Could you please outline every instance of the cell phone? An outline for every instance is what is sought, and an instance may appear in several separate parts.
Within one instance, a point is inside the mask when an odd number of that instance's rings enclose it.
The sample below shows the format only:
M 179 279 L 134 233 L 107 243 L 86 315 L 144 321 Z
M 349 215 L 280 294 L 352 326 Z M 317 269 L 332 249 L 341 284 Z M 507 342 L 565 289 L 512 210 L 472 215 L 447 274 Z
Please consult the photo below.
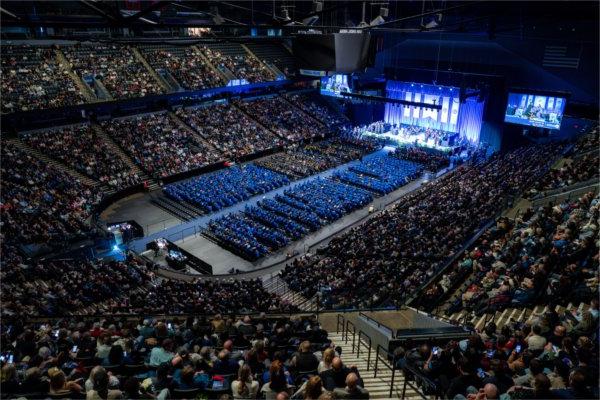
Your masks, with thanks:
M 14 362 L 14 355 L 12 354 L 10 354 L 8 359 L 8 363 L 11 364 Z
M 168 329 L 172 329 L 172 324 L 170 323 L 167 324 Z
M 76 345 L 74 345 L 71 350 L 72 353 L 76 353 L 78 350 L 78 346 Z
M 552 348 L 554 352 L 554 353 L 558 353 L 559 352 L 559 348 L 555 345 L 553 345 Z
M 124 351 L 123 354 L 126 358 L 128 354 L 127 351 Z
M 483 379 L 486 375 L 482 368 L 478 368 L 477 371 L 477 376 Z
M 519 344 L 517 344 L 515 349 L 516 353 L 520 353 L 522 349 L 522 346 Z
M 492 358 L 495 355 L 496 351 L 494 350 L 489 350 L 487 351 L 486 352 L 486 353 L 488 357 L 488 358 Z
M 224 385 L 223 381 L 215 380 L 213 380 L 212 387 L 214 389 L 222 389 Z
M 6 359 L 7 358 L 3 355 L 0 355 L 0 362 L 4 362 Z
M 57 330 L 55 330 L 54 333 L 53 332 L 55 338 L 58 338 L 59 334 L 59 331 Z
M 440 348 L 438 347 L 433 347 L 432 350 L 433 355 L 438 355 L 440 350 Z

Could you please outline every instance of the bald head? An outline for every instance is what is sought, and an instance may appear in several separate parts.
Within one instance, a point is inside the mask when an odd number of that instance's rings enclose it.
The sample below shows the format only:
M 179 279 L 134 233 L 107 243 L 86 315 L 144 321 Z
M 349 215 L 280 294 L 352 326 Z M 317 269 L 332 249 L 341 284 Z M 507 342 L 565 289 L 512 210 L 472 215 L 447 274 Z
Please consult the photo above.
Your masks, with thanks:
M 346 378 L 345 382 L 347 387 L 350 389 L 354 389 L 357 387 L 358 383 L 358 379 L 359 379 L 356 373 L 349 373 Z
M 223 347 L 225 349 L 231 352 L 233 349 L 233 344 L 232 340 L 228 340 L 224 342 Z
M 288 400 L 290 397 L 288 393 L 284 391 L 283 392 L 279 392 L 276 397 L 276 400 Z
M 498 399 L 498 388 L 493 384 L 489 383 L 484 386 L 483 390 L 487 399 L 489 400 Z
M 335 357 L 332 361 L 332 368 L 335 370 L 339 370 L 342 368 L 343 364 L 341 358 L 337 357 Z

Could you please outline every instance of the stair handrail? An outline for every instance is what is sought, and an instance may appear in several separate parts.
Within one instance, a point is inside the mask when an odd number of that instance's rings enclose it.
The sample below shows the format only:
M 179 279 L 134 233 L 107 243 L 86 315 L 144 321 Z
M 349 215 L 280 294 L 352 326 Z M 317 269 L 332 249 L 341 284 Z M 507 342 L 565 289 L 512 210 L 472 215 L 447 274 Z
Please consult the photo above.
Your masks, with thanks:
M 340 325 L 342 328 L 342 338 L 345 324 L 345 318 L 342 314 L 338 313 L 336 316 L 336 333 L 340 333 Z
M 378 344 L 376 348 L 376 357 L 374 369 L 374 373 L 373 377 L 376 379 L 377 375 L 380 359 L 382 364 L 390 370 L 391 370 L 392 374 L 390 385 L 389 398 L 392 398 L 393 391 L 396 372 L 397 369 L 395 368 L 396 362 L 396 356 L 392 353 Z M 389 364 L 387 360 L 380 355 L 380 352 L 388 356 L 392 360 Z M 406 398 L 405 397 L 403 392 L 402 398 Z
M 435 382 L 413 367 L 405 364 L 402 368 L 404 377 L 404 381 L 402 394 L 401 398 L 405 398 L 406 387 L 408 386 L 415 391 L 418 395 L 424 399 L 428 399 L 428 396 L 422 388 L 429 389 L 427 388 L 433 389 L 433 393 L 435 399 L 441 398 L 438 391 L 438 387 Z M 409 372 L 410 376 L 419 378 L 419 382 L 420 386 L 416 384 L 416 379 L 415 384 L 411 383 L 406 374 L 407 370 Z
M 352 341 L 351 352 L 354 353 L 355 344 L 356 334 L 356 327 L 350 320 L 346 320 L 346 338 L 345 342 L 349 341 L 348 340 L 348 334 L 350 333 L 349 328 L 350 325 L 352 325 L 352 336 L 353 334 Z
M 360 355 L 360 349 L 362 341 L 361 336 L 364 336 L 367 340 L 368 338 L 368 349 L 367 366 L 366 370 L 369 371 L 370 367 L 371 358 L 372 346 L 372 340 L 369 335 L 367 335 L 364 331 L 360 330 L 359 329 L 358 338 L 357 351 L 356 356 L 359 357 Z M 365 342 L 365 346 L 367 345 Z

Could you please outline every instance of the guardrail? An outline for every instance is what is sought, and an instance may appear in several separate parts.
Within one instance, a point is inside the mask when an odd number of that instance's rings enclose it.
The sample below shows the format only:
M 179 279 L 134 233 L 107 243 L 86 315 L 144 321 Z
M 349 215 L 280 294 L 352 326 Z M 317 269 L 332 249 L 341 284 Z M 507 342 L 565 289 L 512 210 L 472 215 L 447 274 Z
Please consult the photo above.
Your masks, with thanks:
M 376 350 L 376 359 L 374 369 L 374 377 L 376 379 L 380 361 L 387 369 L 391 370 L 392 374 L 390 385 L 389 397 L 392 398 L 393 391 L 396 372 L 397 371 L 396 364 L 396 357 L 390 352 L 378 344 Z M 380 353 L 384 354 L 391 358 L 391 363 L 388 363 L 388 359 L 381 356 Z M 405 398 L 404 394 L 405 388 L 402 394 L 401 398 Z M 406 383 L 406 376 L 405 381 Z

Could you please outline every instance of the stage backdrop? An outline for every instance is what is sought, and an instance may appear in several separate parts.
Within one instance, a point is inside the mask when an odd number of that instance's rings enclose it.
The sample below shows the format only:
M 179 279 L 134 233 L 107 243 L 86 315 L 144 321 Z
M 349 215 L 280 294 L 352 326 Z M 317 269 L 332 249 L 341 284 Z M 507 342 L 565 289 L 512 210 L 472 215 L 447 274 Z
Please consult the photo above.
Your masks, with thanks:
M 478 102 L 476 97 L 468 98 L 464 104 L 459 102 L 459 88 L 394 81 L 388 81 L 386 85 L 387 97 L 391 98 L 430 104 L 443 105 L 441 110 L 387 103 L 386 102 L 384 120 L 391 124 L 403 124 L 434 128 L 450 132 L 460 133 L 461 138 L 465 137 L 472 143 L 478 144 L 481 129 L 484 107 L 484 102 Z

